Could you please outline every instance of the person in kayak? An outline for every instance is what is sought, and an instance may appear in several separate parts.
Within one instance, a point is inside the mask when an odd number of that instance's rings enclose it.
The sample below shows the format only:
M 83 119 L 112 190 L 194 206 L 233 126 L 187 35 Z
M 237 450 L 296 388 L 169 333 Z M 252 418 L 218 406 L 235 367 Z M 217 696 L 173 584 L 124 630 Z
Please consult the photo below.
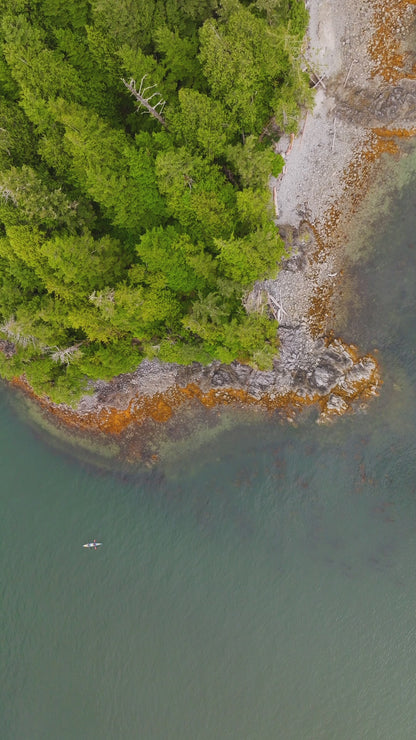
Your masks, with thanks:
M 83 547 L 89 549 L 93 549 L 97 550 L 99 546 L 103 545 L 102 544 L 101 542 L 97 542 L 94 538 L 94 541 L 84 544 Z

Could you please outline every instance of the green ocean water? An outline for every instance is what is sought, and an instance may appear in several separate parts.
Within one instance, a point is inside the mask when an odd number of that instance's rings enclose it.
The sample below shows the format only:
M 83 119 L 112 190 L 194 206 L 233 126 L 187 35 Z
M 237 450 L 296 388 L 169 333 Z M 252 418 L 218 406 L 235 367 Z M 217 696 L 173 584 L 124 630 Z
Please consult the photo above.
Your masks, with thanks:
M 394 185 L 381 199 L 379 189 L 350 245 L 345 312 L 339 319 L 341 334 L 367 352 L 377 348 L 384 381 L 379 398 L 364 411 L 328 427 L 317 425 L 313 416 L 295 428 L 274 418 L 246 420 L 207 434 L 203 445 L 185 441 L 151 470 L 100 466 L 51 439 L 16 413 L 13 397 L 5 387 L 0 392 L 1 679 L 0 684 L 0 739 L 5 740 L 83 740 L 94 736 L 111 740 L 414 740 L 416 701 L 416 166 L 414 153 L 395 166 Z M 83 550 L 82 544 L 95 537 L 104 544 L 97 552 Z M 203 424 L 196 432 L 204 440 Z

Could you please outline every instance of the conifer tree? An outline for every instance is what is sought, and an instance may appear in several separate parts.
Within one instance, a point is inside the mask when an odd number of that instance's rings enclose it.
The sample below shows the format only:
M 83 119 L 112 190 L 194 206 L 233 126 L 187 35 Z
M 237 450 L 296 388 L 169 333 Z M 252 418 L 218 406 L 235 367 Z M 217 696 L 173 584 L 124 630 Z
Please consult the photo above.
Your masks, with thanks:
M 55 109 L 58 120 L 65 126 L 64 146 L 71 157 L 72 169 L 78 186 L 101 206 L 114 225 L 130 231 L 139 233 L 163 221 L 166 216 L 165 206 L 156 186 L 154 164 L 146 152 L 142 152 L 131 143 L 123 131 L 112 128 L 95 114 L 80 106 L 68 106 L 61 99 Z
M 300 50 L 307 17 L 302 0 L 73 0 L 0 0 L 0 338 L 6 341 L 7 354 L 0 353 L 0 375 L 9 378 L 24 373 L 36 392 L 73 404 L 91 380 L 133 370 L 144 357 L 184 363 L 239 360 L 270 369 L 277 349 L 276 324 L 265 314 L 246 314 L 241 295 L 255 280 L 275 275 L 284 247 L 274 224 L 268 180 L 280 172 L 284 161 L 270 148 L 270 137 L 276 129 L 296 130 L 299 106 L 309 100 L 308 81 L 300 66 Z

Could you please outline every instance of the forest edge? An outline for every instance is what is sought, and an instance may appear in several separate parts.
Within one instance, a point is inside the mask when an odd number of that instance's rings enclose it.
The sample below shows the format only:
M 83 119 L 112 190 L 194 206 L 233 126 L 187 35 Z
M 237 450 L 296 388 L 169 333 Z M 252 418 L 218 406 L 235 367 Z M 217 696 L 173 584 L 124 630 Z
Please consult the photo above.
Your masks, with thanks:
M 401 53 L 411 21 L 409 12 L 416 0 L 395 0 L 387 11 L 382 0 L 371 0 L 364 11 L 359 0 L 346 0 L 342 10 L 334 10 L 328 1 L 310 0 L 309 59 L 315 68 L 319 98 L 313 112 L 308 114 L 294 142 L 281 141 L 282 153 L 286 155 L 285 174 L 270 186 L 275 189 L 276 221 L 284 238 L 290 243 L 291 255 L 284 263 L 276 279 L 257 283 L 248 299 L 254 301 L 267 294 L 271 308 L 280 312 L 280 354 L 272 371 L 258 371 L 237 362 L 227 365 L 215 361 L 206 367 L 198 363 L 188 366 L 144 360 L 135 372 L 118 376 L 109 382 L 97 381 L 93 395 L 83 396 L 76 409 L 37 397 L 40 406 L 68 425 L 87 430 L 118 434 L 132 424 L 141 424 L 149 418 L 165 422 L 179 407 L 193 399 L 206 406 L 237 403 L 281 410 L 288 419 L 293 419 L 299 409 L 316 406 L 321 422 L 362 406 L 377 393 L 382 379 L 375 356 L 361 357 L 356 347 L 347 345 L 333 335 L 331 324 L 339 296 L 343 262 L 343 246 L 351 217 L 359 206 L 383 151 L 400 154 L 400 139 L 414 135 L 409 100 L 416 93 L 414 65 L 411 55 Z M 14 383 L 33 395 L 24 378 L 15 378 Z M 357 23 L 366 30 L 365 39 L 351 32 Z M 313 171 L 314 159 L 319 157 L 321 169 L 318 177 Z M 324 140 L 317 152 L 317 129 Z M 2 343 L 2 350 L 8 352 L 7 342 Z M 301 189 L 307 188 L 307 199 Z

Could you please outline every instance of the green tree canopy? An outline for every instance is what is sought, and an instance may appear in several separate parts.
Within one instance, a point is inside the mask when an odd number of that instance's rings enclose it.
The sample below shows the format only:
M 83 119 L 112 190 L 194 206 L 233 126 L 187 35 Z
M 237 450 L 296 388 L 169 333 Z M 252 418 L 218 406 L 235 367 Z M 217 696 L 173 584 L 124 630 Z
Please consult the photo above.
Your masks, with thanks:
M 14 344 L 13 356 L 0 354 L 0 372 L 5 378 L 24 373 L 37 392 L 72 403 L 92 380 L 130 371 L 145 357 L 185 363 L 241 360 L 259 368 L 271 367 L 277 349 L 276 324 L 265 312 L 247 315 L 241 298 L 256 280 L 275 275 L 285 248 L 273 220 L 269 178 L 280 173 L 284 161 L 273 150 L 271 137 L 296 129 L 300 107 L 310 100 L 307 77 L 301 69 L 301 45 L 308 17 L 302 0 L 73 0 L 0 0 L 0 337 Z

